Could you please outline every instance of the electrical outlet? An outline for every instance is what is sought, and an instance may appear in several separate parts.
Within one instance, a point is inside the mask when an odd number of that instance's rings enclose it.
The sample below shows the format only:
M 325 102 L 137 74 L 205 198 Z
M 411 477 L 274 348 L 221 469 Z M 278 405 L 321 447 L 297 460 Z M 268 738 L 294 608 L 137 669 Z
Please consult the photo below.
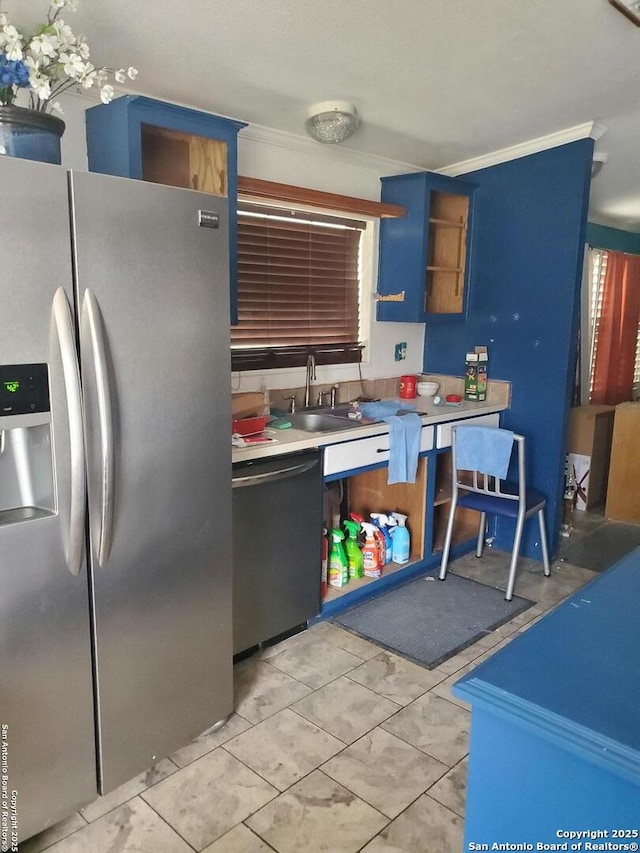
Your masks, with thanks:
M 406 357 L 406 350 L 407 346 L 406 342 L 402 342 L 395 345 L 395 356 L 394 354 L 395 361 L 403 361 Z

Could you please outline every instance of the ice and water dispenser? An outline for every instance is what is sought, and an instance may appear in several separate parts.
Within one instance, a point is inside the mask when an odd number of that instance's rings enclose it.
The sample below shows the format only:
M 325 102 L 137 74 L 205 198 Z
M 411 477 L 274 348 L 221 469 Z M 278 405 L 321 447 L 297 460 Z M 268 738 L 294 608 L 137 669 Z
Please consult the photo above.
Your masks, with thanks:
M 0 365 L 0 525 L 34 519 L 53 514 L 55 507 L 48 372 L 47 364 L 22 364 L 18 365 Z

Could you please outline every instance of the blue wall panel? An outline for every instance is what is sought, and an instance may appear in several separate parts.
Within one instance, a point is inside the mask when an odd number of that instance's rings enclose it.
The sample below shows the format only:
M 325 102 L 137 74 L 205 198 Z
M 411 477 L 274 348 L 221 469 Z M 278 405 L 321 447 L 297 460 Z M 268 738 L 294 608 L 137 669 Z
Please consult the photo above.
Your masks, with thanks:
M 577 321 L 593 144 L 590 138 L 465 175 L 465 179 L 477 184 L 468 318 L 466 322 L 426 326 L 424 371 L 463 375 L 465 353 L 477 345 L 489 346 L 489 377 L 512 382 L 511 408 L 503 414 L 503 425 L 527 436 L 528 479 L 547 495 L 547 515 L 551 549 L 555 551 L 562 507 L 566 426 L 575 369 Z M 526 523 L 522 554 L 541 559 L 535 518 Z M 499 518 L 494 546 L 509 551 L 513 540 L 513 522 Z

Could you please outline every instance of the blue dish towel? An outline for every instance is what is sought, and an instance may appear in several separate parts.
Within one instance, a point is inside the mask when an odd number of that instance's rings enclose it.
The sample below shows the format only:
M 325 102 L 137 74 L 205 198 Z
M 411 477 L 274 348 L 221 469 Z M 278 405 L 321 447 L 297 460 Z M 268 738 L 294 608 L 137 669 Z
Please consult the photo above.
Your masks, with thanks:
M 507 475 L 514 438 L 514 432 L 494 427 L 472 426 L 462 426 L 456 429 L 456 464 L 458 469 L 471 470 L 476 470 L 499 479 L 504 479 Z
M 421 428 L 422 424 L 420 416 L 414 413 L 401 416 L 391 415 L 382 418 L 389 425 L 389 449 L 388 484 L 406 482 L 415 483 L 418 462 Z
M 415 405 L 398 400 L 393 401 L 383 401 L 359 404 L 359 409 L 365 418 L 380 419 L 384 419 L 387 417 L 394 416 L 398 410 L 414 411 Z

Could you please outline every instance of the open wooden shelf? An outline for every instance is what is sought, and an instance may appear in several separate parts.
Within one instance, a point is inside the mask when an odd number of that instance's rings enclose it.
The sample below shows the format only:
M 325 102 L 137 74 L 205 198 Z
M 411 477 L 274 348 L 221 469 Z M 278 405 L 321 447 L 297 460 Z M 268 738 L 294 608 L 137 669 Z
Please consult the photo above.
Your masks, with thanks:
M 428 313 L 461 313 L 464 305 L 464 283 L 466 264 L 467 225 L 469 214 L 469 196 L 433 191 L 431 195 L 431 215 L 429 219 L 428 252 L 426 272 L 426 289 L 425 308 Z
M 454 228 L 463 229 L 467 226 L 465 221 L 454 221 L 433 217 L 429 217 L 429 223 L 435 225 L 442 227 L 448 228 Z
M 225 197 L 228 191 L 227 184 L 227 145 L 225 141 L 142 124 L 141 133 L 143 180 L 207 192 Z
M 432 553 L 437 553 L 443 549 L 450 507 L 452 485 L 451 452 L 444 452 L 438 455 L 436 463 L 436 480 L 433 523 Z M 456 513 L 452 542 L 453 545 L 477 537 L 479 522 L 479 515 L 476 511 L 458 507 Z

